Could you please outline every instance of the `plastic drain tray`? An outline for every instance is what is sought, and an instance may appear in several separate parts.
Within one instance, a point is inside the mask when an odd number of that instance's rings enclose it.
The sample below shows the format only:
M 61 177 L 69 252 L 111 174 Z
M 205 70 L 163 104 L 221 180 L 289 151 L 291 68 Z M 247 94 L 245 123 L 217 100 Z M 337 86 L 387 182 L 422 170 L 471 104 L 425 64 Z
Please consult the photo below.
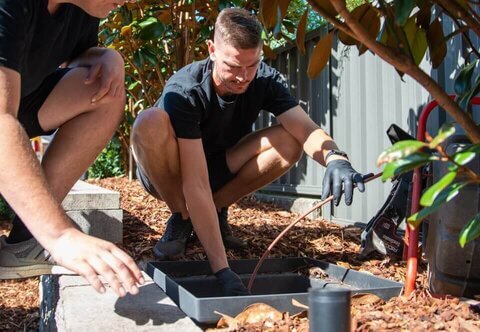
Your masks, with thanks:
M 266 259 L 263 264 L 254 282 L 252 289 L 252 295 L 247 296 L 229 297 L 222 296 L 221 287 L 213 275 L 207 261 L 185 261 L 151 262 L 147 264 L 146 272 L 179 307 L 188 316 L 200 323 L 216 323 L 220 317 L 215 311 L 234 316 L 241 312 L 245 307 L 253 303 L 267 303 L 282 312 L 287 311 L 292 314 L 299 313 L 302 309 L 292 305 L 292 298 L 308 306 L 308 288 L 313 287 L 345 287 L 351 290 L 352 294 L 361 293 L 372 293 L 385 300 L 400 294 L 403 284 L 366 273 L 344 268 L 333 264 L 309 258 L 281 258 L 279 259 Z M 240 277 L 246 286 L 258 260 L 231 260 L 228 264 Z M 308 277 L 308 269 L 318 267 L 326 273 L 325 277 L 320 278 Z

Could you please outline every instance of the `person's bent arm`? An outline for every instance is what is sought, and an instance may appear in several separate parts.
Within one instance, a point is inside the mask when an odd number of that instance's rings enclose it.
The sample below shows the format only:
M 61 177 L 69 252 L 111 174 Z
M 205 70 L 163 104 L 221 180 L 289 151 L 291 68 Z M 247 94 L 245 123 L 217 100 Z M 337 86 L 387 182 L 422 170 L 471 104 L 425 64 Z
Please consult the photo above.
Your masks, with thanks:
M 133 260 L 125 253 L 110 243 L 84 234 L 75 228 L 59 204 L 50 192 L 39 163 L 31 147 L 30 142 L 23 128 L 16 117 L 20 101 L 20 76 L 18 72 L 4 67 L 0 67 L 0 192 L 39 242 L 52 256 L 57 263 L 83 276 L 99 291 L 104 291 L 104 287 L 97 275 L 102 275 L 106 280 L 119 295 L 125 295 L 125 289 L 134 293 L 139 292 L 134 283 L 142 282 L 141 273 Z
M 363 179 L 360 173 L 355 171 L 346 157 L 334 154 L 327 157 L 330 151 L 339 149 L 333 139 L 312 120 L 303 110 L 299 105 L 277 116 L 281 124 L 299 143 L 303 145 L 304 151 L 312 158 L 321 164 L 327 167 L 323 181 L 322 195 L 322 199 L 326 199 L 331 194 L 333 194 L 335 206 L 339 204 L 343 190 L 345 193 L 345 202 L 348 206 L 352 203 L 353 195 L 353 187 L 355 184 L 362 193 L 364 189 Z

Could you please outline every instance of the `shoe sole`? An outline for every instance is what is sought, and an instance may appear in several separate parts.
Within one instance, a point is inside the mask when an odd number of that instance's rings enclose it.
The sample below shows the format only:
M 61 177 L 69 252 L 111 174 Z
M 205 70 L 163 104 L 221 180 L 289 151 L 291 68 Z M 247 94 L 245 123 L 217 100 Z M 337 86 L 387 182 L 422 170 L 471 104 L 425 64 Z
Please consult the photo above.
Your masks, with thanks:
M 13 267 L 8 267 L 0 266 L 0 280 L 16 279 L 20 279 L 38 276 L 46 274 L 52 274 L 52 269 L 55 265 L 36 264 L 38 265 L 21 266 Z

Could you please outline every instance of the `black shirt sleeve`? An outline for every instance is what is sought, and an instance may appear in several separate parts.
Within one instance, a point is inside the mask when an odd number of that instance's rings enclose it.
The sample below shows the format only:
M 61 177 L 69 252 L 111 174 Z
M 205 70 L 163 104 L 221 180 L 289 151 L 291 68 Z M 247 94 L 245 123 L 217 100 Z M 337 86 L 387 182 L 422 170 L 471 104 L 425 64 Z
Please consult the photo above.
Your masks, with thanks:
M 294 107 L 298 105 L 298 103 L 288 90 L 287 84 L 279 72 L 270 67 L 265 66 L 265 75 L 269 78 L 266 89 L 266 94 L 264 97 L 264 104 L 262 105 L 262 109 L 271 113 L 277 116 Z
M 159 107 L 165 110 L 168 114 L 176 135 L 179 138 L 194 139 L 201 138 L 202 136 L 200 125 L 202 111 L 198 108 L 194 98 L 191 93 L 185 91 L 179 86 L 175 84 L 166 87 L 158 104 Z
M 15 0 L 0 0 L 0 66 L 4 66 L 19 72 L 21 71 L 21 65 L 25 47 L 25 38 L 27 22 L 26 9 L 23 1 Z

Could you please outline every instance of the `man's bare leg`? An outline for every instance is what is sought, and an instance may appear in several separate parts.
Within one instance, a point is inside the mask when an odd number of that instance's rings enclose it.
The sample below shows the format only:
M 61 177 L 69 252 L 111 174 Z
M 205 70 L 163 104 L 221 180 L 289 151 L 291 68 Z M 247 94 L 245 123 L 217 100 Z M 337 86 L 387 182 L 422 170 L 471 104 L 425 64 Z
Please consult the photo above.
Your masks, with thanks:
M 250 134 L 243 139 L 236 145 L 227 151 L 226 157 L 229 168 L 236 176 L 213 195 L 214 201 L 217 209 L 228 206 L 248 194 L 272 182 L 278 178 L 291 168 L 300 158 L 302 154 L 302 146 L 281 125 L 277 125 L 254 132 Z
M 85 85 L 84 81 L 88 73 L 88 68 L 74 68 L 67 73 L 57 84 L 44 103 L 38 113 L 40 126 L 46 131 L 59 128 L 44 156 L 42 162 L 42 168 L 51 192 L 57 201 L 61 202 L 74 184 L 86 170 L 110 139 L 118 125 L 123 113 L 125 102 L 125 93 L 123 89 L 108 95 L 95 104 L 90 103 L 91 96 L 99 89 L 99 83 Z M 26 227 L 19 220 L 14 220 L 12 231 L 9 236 L 9 241 L 17 242 L 26 240 L 32 237 Z
M 88 73 L 87 68 L 74 68 L 66 74 L 53 90 L 39 111 L 39 123 L 44 130 L 59 129 L 49 146 L 42 160 L 42 166 L 48 183 L 56 199 L 61 202 L 71 188 L 110 140 L 123 115 L 125 100 L 125 94 L 124 90 L 114 92 L 95 104 L 90 103 L 91 96 L 99 89 L 98 84 L 85 85 L 84 80 Z
M 151 108 L 141 112 L 138 116 L 134 124 L 132 131 L 132 145 L 134 154 L 138 165 L 142 171 L 149 179 L 161 197 L 156 197 L 166 202 L 172 213 L 178 212 L 182 214 L 183 219 L 188 219 L 188 214 L 183 193 L 177 140 L 168 115 L 166 112 L 158 108 Z

